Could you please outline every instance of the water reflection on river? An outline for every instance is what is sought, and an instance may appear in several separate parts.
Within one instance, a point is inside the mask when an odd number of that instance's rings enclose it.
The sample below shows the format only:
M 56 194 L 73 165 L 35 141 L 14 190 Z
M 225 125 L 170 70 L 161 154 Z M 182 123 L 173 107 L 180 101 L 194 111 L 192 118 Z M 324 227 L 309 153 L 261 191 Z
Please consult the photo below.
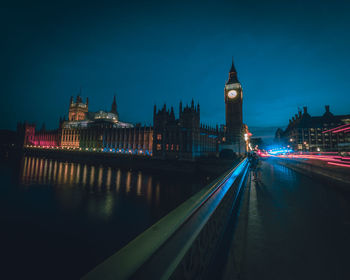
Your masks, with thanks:
M 92 194 L 97 193 L 105 193 L 105 203 L 102 202 L 105 210 L 103 214 L 107 217 L 111 215 L 113 210 L 112 204 L 115 203 L 116 196 L 108 193 L 120 194 L 126 196 L 136 196 L 143 197 L 148 204 L 154 206 L 159 205 L 161 177 L 157 180 L 153 180 L 152 176 L 138 171 L 127 170 L 123 171 L 119 168 L 115 168 L 99 165 L 100 166 L 77 163 L 67 162 L 60 162 L 56 160 L 33 157 L 25 157 L 23 161 L 23 166 L 20 178 L 22 185 L 29 186 L 37 184 L 40 185 L 49 185 L 57 189 L 70 188 L 75 187 L 82 188 Z M 60 192 L 57 190 L 57 198 L 60 199 L 62 204 L 68 204 L 72 202 L 66 196 L 60 197 Z M 174 182 L 161 182 L 167 185 L 167 192 L 172 191 Z M 176 187 L 181 187 L 181 191 L 177 194 L 181 199 L 182 191 L 188 192 L 180 184 Z M 191 188 L 197 186 L 185 186 Z
M 18 277 L 22 276 L 23 270 L 28 275 L 37 279 L 77 279 L 131 240 L 148 227 L 189 197 L 205 184 L 205 180 L 172 174 L 149 174 L 136 170 L 130 170 L 109 166 L 60 161 L 52 159 L 33 157 L 23 157 L 19 167 L 1 166 L 1 174 L 5 185 L 1 187 L 0 200 L 0 220 L 4 229 L 1 233 L 1 239 L 7 241 L 3 244 L 8 261 L 7 267 Z M 14 269 L 19 263 L 24 270 Z M 19 174 L 16 181 L 11 174 Z M 17 253 L 11 258 L 15 251 L 21 253 Z

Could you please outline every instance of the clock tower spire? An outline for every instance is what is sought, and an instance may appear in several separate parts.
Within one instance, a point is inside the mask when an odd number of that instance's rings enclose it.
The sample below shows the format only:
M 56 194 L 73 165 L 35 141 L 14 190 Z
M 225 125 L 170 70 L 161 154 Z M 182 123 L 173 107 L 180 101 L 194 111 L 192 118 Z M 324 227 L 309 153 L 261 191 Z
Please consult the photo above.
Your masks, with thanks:
M 228 80 L 225 85 L 224 91 L 225 105 L 226 129 L 226 142 L 229 144 L 238 144 L 239 146 L 242 139 L 243 116 L 242 112 L 243 96 L 242 87 L 239 81 L 237 76 L 237 72 L 232 58 L 232 64 L 229 72 L 229 76 Z
M 227 84 L 238 83 L 239 83 L 237 75 L 237 72 L 235 68 L 233 58 L 232 59 L 232 63 L 229 73 L 229 79 L 227 83 Z

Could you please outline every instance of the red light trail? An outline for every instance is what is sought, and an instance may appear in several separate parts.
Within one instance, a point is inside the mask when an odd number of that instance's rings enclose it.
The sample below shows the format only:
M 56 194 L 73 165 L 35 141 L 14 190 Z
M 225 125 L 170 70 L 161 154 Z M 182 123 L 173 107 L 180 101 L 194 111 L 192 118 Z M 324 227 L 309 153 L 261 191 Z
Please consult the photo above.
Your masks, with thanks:
M 286 155 L 279 155 L 275 157 L 285 158 L 302 159 L 311 160 L 315 160 L 324 161 L 328 163 L 326 164 L 337 166 L 350 168 L 350 157 L 348 156 L 331 155 L 323 154 L 313 155 L 315 154 L 290 154 Z

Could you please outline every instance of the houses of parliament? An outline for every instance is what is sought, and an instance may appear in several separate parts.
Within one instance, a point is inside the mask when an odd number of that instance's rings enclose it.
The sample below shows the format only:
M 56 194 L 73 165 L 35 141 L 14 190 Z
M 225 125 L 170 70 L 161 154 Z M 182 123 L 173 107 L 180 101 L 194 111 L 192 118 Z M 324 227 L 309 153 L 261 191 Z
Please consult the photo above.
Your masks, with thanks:
M 36 147 L 41 148 L 101 152 L 108 152 L 131 155 L 150 156 L 160 159 L 174 159 L 193 160 L 199 157 L 217 156 L 222 149 L 231 149 L 237 154 L 245 153 L 246 145 L 243 136 L 247 131 L 247 127 L 243 123 L 243 114 L 242 110 L 243 96 L 242 88 L 237 77 L 237 72 L 232 61 L 229 77 L 225 85 L 224 94 L 226 125 L 211 127 L 200 122 L 200 106 L 192 100 L 191 104 L 185 106 L 180 102 L 178 110 L 178 119 L 175 115 L 174 107 L 167 108 L 166 105 L 158 109 L 154 105 L 153 114 L 153 126 L 143 126 L 139 124 L 133 124 L 121 121 L 117 109 L 116 97 L 114 96 L 110 111 L 89 112 L 89 98 L 84 101 L 79 94 L 75 99 L 71 96 L 68 112 L 68 119 L 60 119 L 58 129 L 48 131 L 44 127 L 38 130 L 34 124 L 24 123 L 19 123 L 17 130 L 23 140 L 24 148 L 31 148 Z

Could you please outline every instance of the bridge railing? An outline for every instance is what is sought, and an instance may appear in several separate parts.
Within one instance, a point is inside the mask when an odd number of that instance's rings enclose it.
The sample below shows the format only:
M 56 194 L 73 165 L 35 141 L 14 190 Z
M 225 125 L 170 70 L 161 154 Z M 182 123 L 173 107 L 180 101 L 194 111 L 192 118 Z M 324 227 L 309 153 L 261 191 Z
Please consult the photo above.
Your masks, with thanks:
M 246 177 L 249 164 L 246 158 L 235 167 L 228 171 L 212 183 L 201 190 L 141 234 L 123 248 L 103 262 L 82 278 L 83 280 L 98 279 L 192 279 L 204 276 L 224 233 L 233 208 L 237 202 L 238 198 Z

